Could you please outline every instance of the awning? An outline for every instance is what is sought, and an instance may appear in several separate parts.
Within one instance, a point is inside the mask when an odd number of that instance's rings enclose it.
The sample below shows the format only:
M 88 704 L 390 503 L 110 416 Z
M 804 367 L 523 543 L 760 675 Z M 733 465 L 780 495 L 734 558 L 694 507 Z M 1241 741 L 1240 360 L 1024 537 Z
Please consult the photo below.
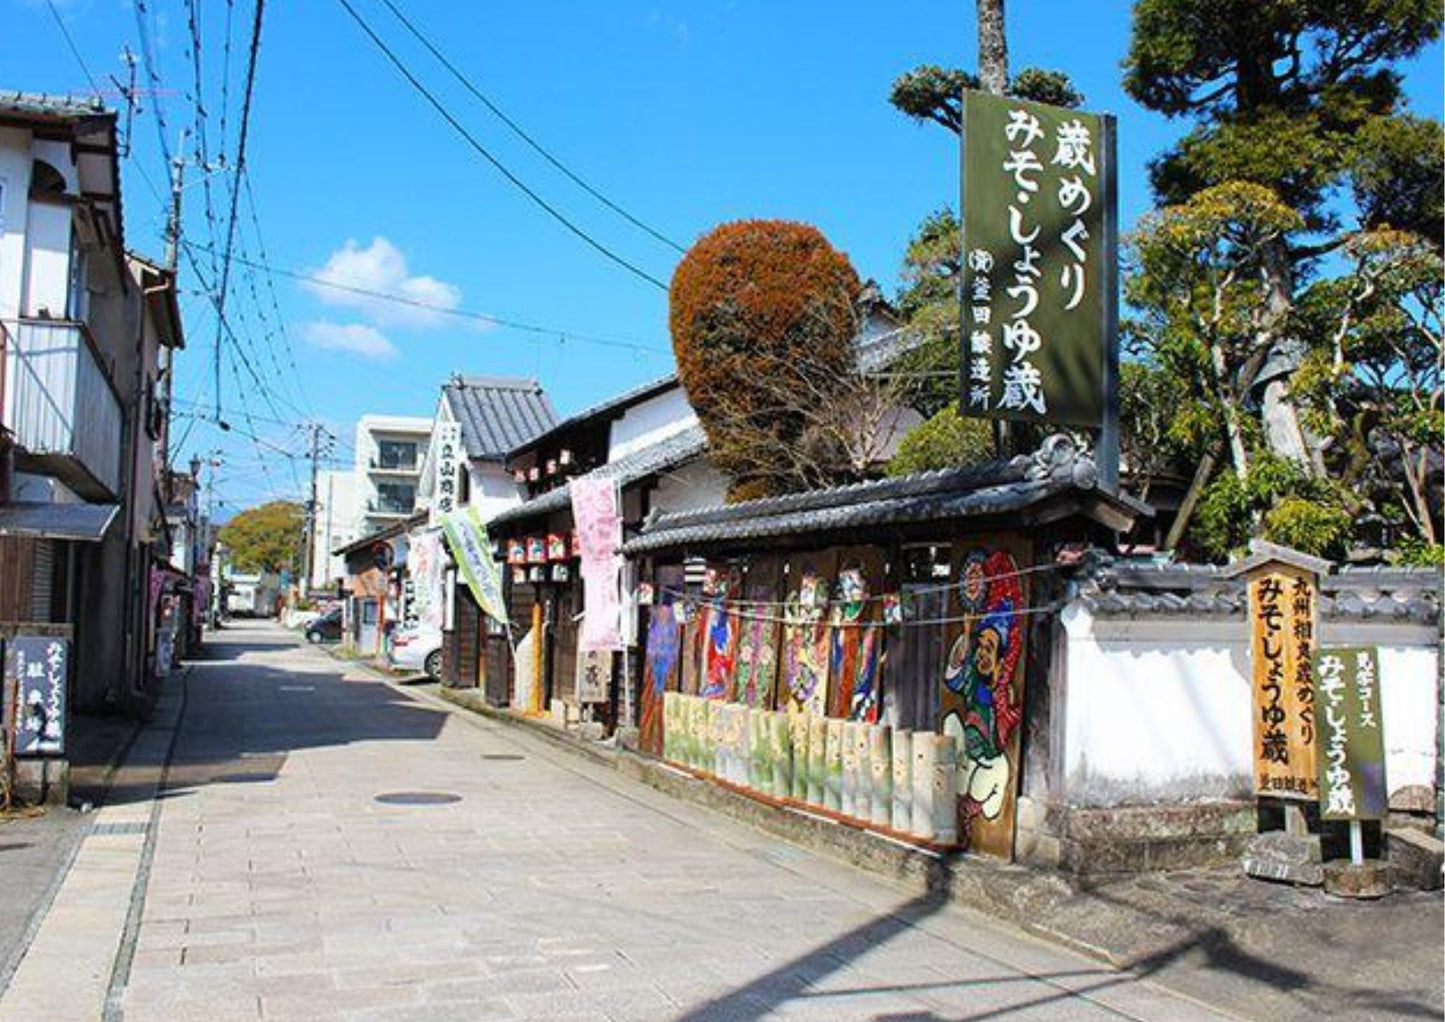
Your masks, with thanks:
M 0 536 L 38 538 L 87 542 L 99 542 L 118 513 L 119 504 L 79 503 L 14 502 L 0 506 Z

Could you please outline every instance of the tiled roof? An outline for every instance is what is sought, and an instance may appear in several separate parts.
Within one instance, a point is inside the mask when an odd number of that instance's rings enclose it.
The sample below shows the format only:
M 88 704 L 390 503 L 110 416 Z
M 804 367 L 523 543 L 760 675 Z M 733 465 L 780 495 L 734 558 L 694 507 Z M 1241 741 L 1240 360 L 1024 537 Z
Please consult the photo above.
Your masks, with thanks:
M 899 523 L 945 521 L 1022 511 L 1051 499 L 1078 493 L 1109 505 L 1128 520 L 1150 512 L 1136 501 L 1096 490 L 1097 468 L 1064 437 L 1055 437 L 1036 454 L 967 468 L 944 470 L 798 493 L 699 510 L 656 515 L 648 519 L 641 535 L 624 545 L 624 553 L 631 555 L 667 549 L 809 534 L 824 534 Z
M 578 412 L 556 423 L 549 429 L 514 445 L 509 454 L 514 456 L 532 448 L 551 437 L 595 418 L 603 417 L 612 418 L 634 405 L 678 386 L 676 374 L 670 374 L 629 390 Z
M 1226 569 L 1208 565 L 1141 565 L 1118 562 L 1104 567 L 1080 592 L 1081 603 L 1094 615 L 1102 617 L 1141 617 L 1175 615 L 1206 616 L 1242 616 L 1248 608 L 1244 580 Z M 1367 568 L 1345 567 L 1321 577 L 1320 612 L 1327 619 L 1392 620 L 1434 624 L 1440 620 L 1441 580 L 1438 570 L 1426 568 Z
M 705 435 L 700 427 L 692 426 L 615 461 L 602 465 L 585 475 L 590 478 L 614 478 L 623 486 L 674 468 L 703 454 L 707 446 Z M 569 486 L 564 484 L 497 515 L 489 522 L 489 526 L 509 523 L 556 512 L 569 506 L 570 498 Z
M 504 377 L 467 377 L 453 380 L 444 385 L 443 391 L 452 413 L 461 426 L 463 446 L 469 459 L 501 460 L 514 448 L 551 429 L 557 421 L 556 414 L 540 384 L 535 379 Z
M 114 118 L 114 113 L 107 110 L 98 97 L 43 94 L 0 89 L 0 117 L 8 117 L 16 119 L 31 119 L 58 122 L 78 121 L 95 117 Z

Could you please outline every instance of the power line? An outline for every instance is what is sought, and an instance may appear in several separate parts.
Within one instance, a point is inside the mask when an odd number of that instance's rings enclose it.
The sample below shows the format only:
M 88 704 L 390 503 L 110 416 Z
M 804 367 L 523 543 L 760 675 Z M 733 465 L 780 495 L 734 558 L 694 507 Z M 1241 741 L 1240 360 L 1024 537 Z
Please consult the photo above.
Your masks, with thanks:
M 149 82 L 152 96 L 160 148 L 166 167 L 170 168 L 174 162 L 170 146 L 164 108 L 160 98 L 161 80 L 156 70 L 156 63 L 152 51 L 150 33 L 146 22 L 147 8 L 144 0 L 133 0 L 132 7 L 135 17 L 143 65 Z
M 78 49 L 53 0 L 45 0 L 63 37 L 71 52 L 97 97 L 101 96 L 101 91 Z
M 567 167 L 506 114 L 452 63 L 405 15 L 391 0 L 381 1 L 401 23 L 460 83 L 468 91 L 519 137 L 550 164 L 594 198 L 632 224 L 658 241 L 674 249 L 680 254 L 685 254 L 686 248 L 644 222 L 611 200 Z
M 218 321 L 214 349 L 214 375 L 216 404 L 218 408 L 221 400 L 221 350 L 224 315 L 237 222 L 237 208 L 240 190 L 238 182 L 232 182 L 226 244 L 223 256 L 219 286 Z M 237 179 L 245 169 L 246 150 L 264 10 L 264 0 L 256 0 L 243 97 L 241 121 L 238 135 L 236 169 Z
M 355 285 L 344 284 L 329 278 L 279 267 L 241 257 L 233 257 L 234 262 L 261 270 L 266 273 L 312 284 L 330 289 L 496 326 L 583 343 L 613 347 L 651 355 L 667 354 L 665 350 L 635 341 L 577 333 L 569 330 L 524 322 L 475 311 L 449 307 Z M 204 246 L 188 242 L 187 247 L 200 251 L 207 251 Z
M 397 70 L 428 102 L 448 124 L 468 142 L 470 146 L 490 163 L 510 182 L 546 212 L 584 242 L 609 260 L 663 291 L 668 291 L 667 285 L 595 239 L 529 187 L 490 152 L 466 129 L 406 66 L 401 60 L 373 30 L 348 0 L 337 0 L 341 5 Z

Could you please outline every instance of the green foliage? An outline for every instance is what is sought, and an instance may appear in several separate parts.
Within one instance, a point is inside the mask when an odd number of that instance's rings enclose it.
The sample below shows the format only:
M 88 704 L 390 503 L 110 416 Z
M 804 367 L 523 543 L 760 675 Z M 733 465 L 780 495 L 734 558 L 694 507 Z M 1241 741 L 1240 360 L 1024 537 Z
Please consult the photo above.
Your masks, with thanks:
M 1124 86 L 1142 105 L 1170 116 L 1197 118 L 1196 128 L 1153 166 L 1154 185 L 1162 200 L 1176 204 L 1201 189 L 1238 179 L 1268 186 L 1316 229 L 1328 229 L 1333 221 L 1325 204 L 1330 191 L 1359 165 L 1362 152 L 1380 145 L 1370 134 L 1388 130 L 1379 119 L 1396 119 L 1401 97 L 1399 79 L 1389 64 L 1414 54 L 1440 34 L 1440 0 L 1176 0 L 1140 0 L 1135 4 Z
M 888 466 L 888 475 L 898 476 L 939 469 L 971 465 L 990 460 L 994 455 L 991 427 L 986 420 L 962 416 L 956 400 L 913 429 L 902 440 L 896 454 Z
M 943 68 L 936 65 L 921 65 L 899 76 L 892 85 L 889 100 L 894 107 L 914 120 L 934 122 L 956 133 L 961 132 L 963 91 L 980 89 L 978 75 L 955 68 Z M 1028 67 L 1012 78 L 1007 94 L 1017 98 L 1073 108 L 1082 104 L 1085 99 L 1065 73 Z
M 859 279 L 845 255 L 835 250 L 815 227 L 793 222 L 752 220 L 722 225 L 700 239 L 679 262 L 670 287 L 670 325 L 679 378 L 707 433 L 712 461 L 735 480 L 733 497 L 781 492 L 807 484 L 806 466 L 800 465 L 799 450 L 813 408 L 826 404 L 843 382 L 855 374 L 854 342 Z
M 1188 540 L 1192 550 L 1210 560 L 1222 561 L 1245 546 L 1250 536 L 1262 533 L 1267 539 L 1322 557 L 1340 557 L 1345 552 L 1354 520 L 1337 489 L 1331 483 L 1310 478 L 1293 462 L 1256 450 L 1244 479 L 1233 473 L 1222 473 L 1208 486 L 1190 525 Z
M 1151 476 L 1172 469 L 1187 472 L 1191 464 L 1199 459 L 1219 430 L 1218 418 L 1211 414 L 1208 405 L 1195 399 L 1189 388 L 1187 378 L 1154 362 L 1144 361 L 1124 361 L 1120 367 L 1120 425 L 1122 457 L 1141 496 L 1145 496 Z
M 1357 138 L 1357 154 L 1352 176 L 1352 190 L 1364 224 L 1371 228 L 1392 228 L 1409 232 L 1439 248 L 1441 243 L 1441 226 L 1445 221 L 1445 133 L 1439 121 L 1402 114 L 1391 117 L 1374 118 L 1366 124 Z
M 1319 504 L 1301 497 L 1285 497 L 1264 515 L 1264 532 L 1268 540 L 1317 556 L 1337 558 L 1343 555 L 1350 535 L 1352 520 L 1351 515 L 1343 508 Z
M 1399 545 L 1397 563 L 1406 566 L 1431 567 L 1440 568 L 1445 566 L 1445 545 L 1425 542 L 1417 537 L 1409 537 Z
M 219 540 L 230 552 L 232 565 L 244 572 L 295 570 L 303 540 L 305 511 L 300 504 L 288 501 L 274 501 L 238 513 L 219 531 Z

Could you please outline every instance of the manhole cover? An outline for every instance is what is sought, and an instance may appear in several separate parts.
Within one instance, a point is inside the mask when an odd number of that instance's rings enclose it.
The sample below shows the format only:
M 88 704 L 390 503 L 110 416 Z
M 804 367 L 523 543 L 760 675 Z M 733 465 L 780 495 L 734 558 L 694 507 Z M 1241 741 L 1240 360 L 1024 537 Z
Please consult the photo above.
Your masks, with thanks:
M 502 754 L 484 754 L 480 757 L 485 760 L 496 761 L 520 761 L 525 759 L 524 755 L 516 754 Z
M 391 805 L 435 805 L 455 803 L 461 800 L 461 796 L 455 794 L 442 792 L 393 792 L 376 795 L 373 799 L 379 803 Z

